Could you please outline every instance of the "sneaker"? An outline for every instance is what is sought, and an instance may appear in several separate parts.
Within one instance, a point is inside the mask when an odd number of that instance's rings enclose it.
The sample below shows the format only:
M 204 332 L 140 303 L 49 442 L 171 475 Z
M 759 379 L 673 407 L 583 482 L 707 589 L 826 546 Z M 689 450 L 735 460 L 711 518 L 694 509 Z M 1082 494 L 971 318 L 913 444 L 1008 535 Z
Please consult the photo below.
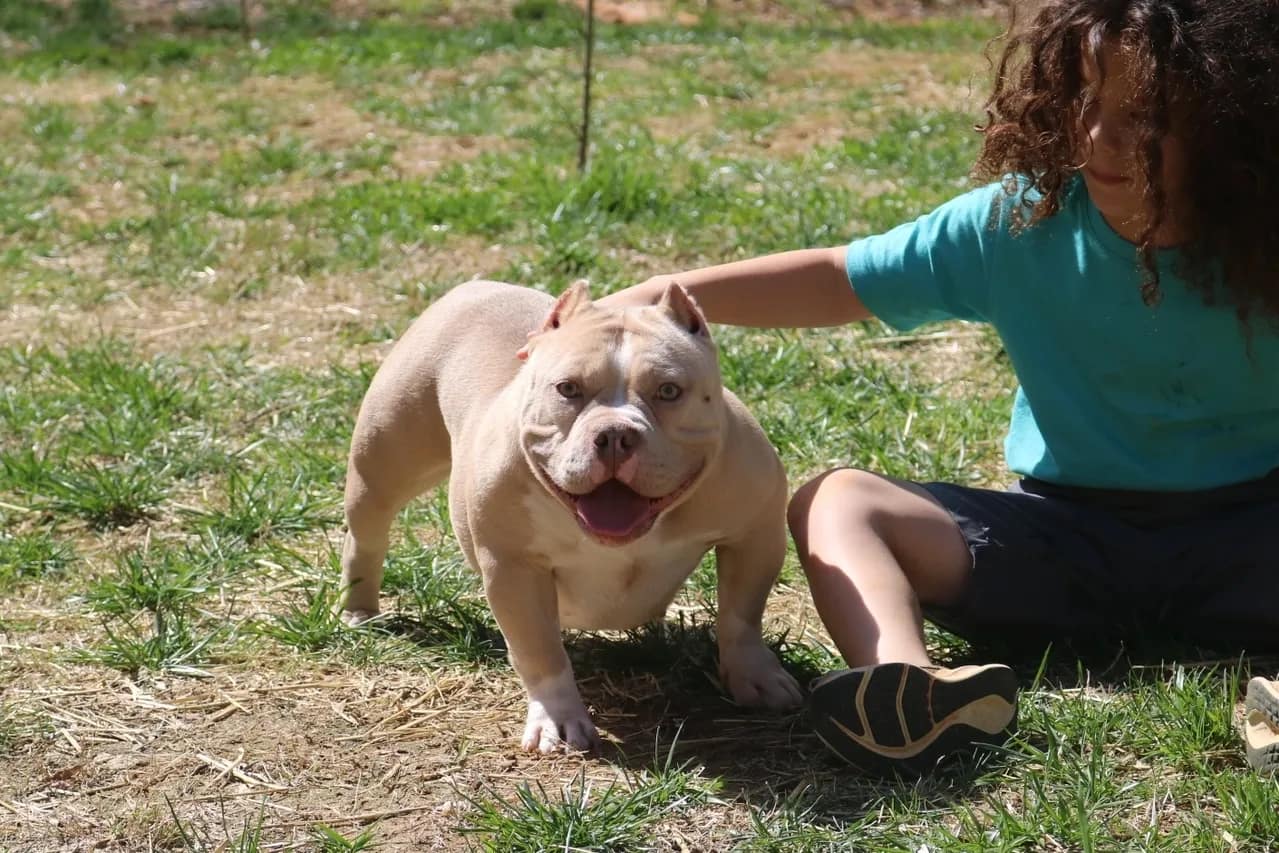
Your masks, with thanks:
M 1249 681 L 1245 702 L 1244 737 L 1248 761 L 1258 773 L 1273 774 L 1279 772 L 1279 681 L 1270 681 L 1256 676 Z
M 965 666 L 952 669 L 923 667 L 902 663 L 887 663 L 829 673 L 810 684 L 809 707 L 812 723 L 819 738 L 841 758 L 865 772 L 879 776 L 917 776 L 932 769 L 945 756 L 966 753 L 983 744 L 998 745 L 1004 743 L 1016 728 L 1017 679 L 1011 668 L 1001 665 Z

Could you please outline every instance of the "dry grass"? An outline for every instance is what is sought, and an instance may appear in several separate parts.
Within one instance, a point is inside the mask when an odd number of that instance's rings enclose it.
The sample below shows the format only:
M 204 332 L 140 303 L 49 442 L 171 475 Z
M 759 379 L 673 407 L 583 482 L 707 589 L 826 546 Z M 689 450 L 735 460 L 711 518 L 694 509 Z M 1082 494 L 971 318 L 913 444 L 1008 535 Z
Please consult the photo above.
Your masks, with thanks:
M 92 639 L 92 626 L 56 607 L 11 600 L 6 619 L 44 623 L 39 638 L 4 646 L 10 675 L 3 701 L 47 726 L 47 748 L 9 760 L 13 772 L 0 781 L 0 840 L 26 850 L 57 850 L 68 844 L 107 850 L 134 850 L 173 843 L 178 833 L 168 809 L 186 826 L 243 828 L 260 820 L 271 838 L 303 845 L 318 822 L 345 831 L 376 824 L 382 850 L 466 849 L 451 827 L 472 796 L 509 795 L 516 782 L 542 784 L 550 792 L 582 770 L 596 783 L 624 782 L 626 770 L 651 766 L 672 741 L 672 717 L 685 720 L 676 755 L 697 760 L 706 775 L 719 776 L 731 796 L 705 810 L 683 836 L 690 840 L 749 827 L 749 812 L 735 801 L 767 779 L 767 787 L 782 792 L 822 774 L 821 746 L 792 719 L 739 713 L 716 695 L 713 687 L 685 696 L 670 695 L 657 674 L 580 673 L 579 685 L 610 745 L 603 760 L 566 756 L 535 758 L 519 751 L 516 741 L 523 722 L 524 696 L 518 681 L 507 668 L 483 671 L 358 667 L 278 655 L 268 669 L 255 654 L 242 663 L 204 667 L 187 677 L 156 676 L 139 680 L 60 662 L 64 652 Z M 805 594 L 795 590 L 778 594 L 773 616 L 799 630 L 817 623 Z M 254 609 L 278 610 L 280 604 L 260 595 Z M 607 640 L 586 637 L 569 644 L 578 650 Z
M 139 354 L 193 356 L 211 346 L 222 347 L 253 342 L 258 366 L 338 364 L 348 367 L 380 356 L 388 344 L 360 340 L 383 324 L 399 331 L 408 319 L 422 309 L 431 295 L 420 290 L 422 282 L 440 280 L 459 270 L 486 270 L 508 262 L 511 255 L 466 237 L 440 247 L 410 248 L 382 270 L 323 274 L 308 280 L 295 276 L 276 282 L 266 294 L 244 297 L 235 294 L 244 270 L 253 268 L 256 258 L 246 256 L 223 268 L 196 273 L 201 287 L 182 290 L 118 287 L 107 297 L 89 304 L 55 300 L 14 302 L 0 316 L 0 345 L 18 345 L 35 337 L 69 347 L 89 344 L 104 337 L 128 342 Z M 100 268 L 79 254 L 56 260 L 60 266 L 87 275 Z

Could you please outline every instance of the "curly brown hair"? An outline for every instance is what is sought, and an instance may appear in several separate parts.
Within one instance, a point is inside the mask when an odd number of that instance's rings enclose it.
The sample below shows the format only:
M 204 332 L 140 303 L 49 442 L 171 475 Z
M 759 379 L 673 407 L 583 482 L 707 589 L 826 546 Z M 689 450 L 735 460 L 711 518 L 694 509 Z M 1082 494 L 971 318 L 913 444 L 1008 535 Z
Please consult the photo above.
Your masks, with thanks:
M 1014 206 L 1014 228 L 1027 227 L 1056 213 L 1074 184 L 1083 134 L 1079 119 L 1092 94 L 1084 75 L 1085 62 L 1097 63 L 1105 42 L 1117 43 L 1131 57 L 1138 114 L 1137 165 L 1144 173 L 1147 219 L 1136 245 L 1144 270 L 1142 293 L 1149 305 L 1160 297 L 1154 236 L 1169 221 L 1186 240 L 1180 244 L 1178 273 L 1208 301 L 1232 304 L 1245 323 L 1254 312 L 1279 322 L 1279 0 L 1046 0 L 1025 27 L 1018 26 L 1016 7 L 995 72 L 994 89 L 986 104 L 983 146 L 973 174 L 981 180 L 1003 180 L 1010 196 L 1029 186 L 1036 190 Z M 1161 180 L 1162 142 L 1171 132 L 1184 150 L 1186 164 L 1175 207 Z

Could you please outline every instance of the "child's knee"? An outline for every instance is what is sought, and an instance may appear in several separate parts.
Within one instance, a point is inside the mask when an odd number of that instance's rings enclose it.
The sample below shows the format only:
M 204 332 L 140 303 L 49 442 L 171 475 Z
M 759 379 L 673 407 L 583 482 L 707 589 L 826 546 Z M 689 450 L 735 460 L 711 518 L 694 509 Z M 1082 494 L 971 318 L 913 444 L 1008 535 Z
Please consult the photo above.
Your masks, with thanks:
M 883 479 L 860 469 L 842 468 L 828 471 L 812 479 L 798 489 L 789 502 L 787 514 L 789 528 L 802 561 L 813 551 L 813 546 L 828 536 L 860 526 L 871 528 L 880 509 L 878 497 Z

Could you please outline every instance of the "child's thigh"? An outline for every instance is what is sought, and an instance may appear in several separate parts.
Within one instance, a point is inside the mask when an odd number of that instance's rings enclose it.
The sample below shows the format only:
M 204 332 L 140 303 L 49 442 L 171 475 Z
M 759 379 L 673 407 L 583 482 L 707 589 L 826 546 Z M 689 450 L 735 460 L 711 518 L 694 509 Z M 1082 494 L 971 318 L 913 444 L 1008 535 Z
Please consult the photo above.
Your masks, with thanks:
M 863 577 L 875 577 L 873 564 L 884 562 L 864 559 L 879 545 L 884 545 L 921 602 L 952 602 L 961 595 L 969 567 L 968 549 L 949 513 L 919 484 L 859 469 L 839 468 L 823 473 L 799 488 L 789 504 L 788 520 L 798 553 L 813 585 L 814 573 L 840 565 L 840 573 L 855 567 Z
M 1176 581 L 1175 591 L 1170 595 L 1163 622 L 1171 629 L 1200 645 L 1238 653 L 1275 652 L 1279 646 L 1279 502 L 1268 501 L 1224 511 L 1191 524 L 1184 525 L 1166 546 L 1165 573 Z
M 959 602 L 947 608 L 924 607 L 927 618 L 970 641 L 1007 645 L 1067 640 L 1089 645 L 1126 634 L 1137 592 L 1131 580 L 1133 563 L 1141 559 L 1140 546 L 1132 528 L 1106 513 L 1065 500 L 1023 493 L 976 489 L 943 483 L 929 483 L 922 486 L 947 510 L 958 525 L 972 555 L 972 571 Z M 1032 656 L 1043 649 L 1038 646 L 1026 650 Z

